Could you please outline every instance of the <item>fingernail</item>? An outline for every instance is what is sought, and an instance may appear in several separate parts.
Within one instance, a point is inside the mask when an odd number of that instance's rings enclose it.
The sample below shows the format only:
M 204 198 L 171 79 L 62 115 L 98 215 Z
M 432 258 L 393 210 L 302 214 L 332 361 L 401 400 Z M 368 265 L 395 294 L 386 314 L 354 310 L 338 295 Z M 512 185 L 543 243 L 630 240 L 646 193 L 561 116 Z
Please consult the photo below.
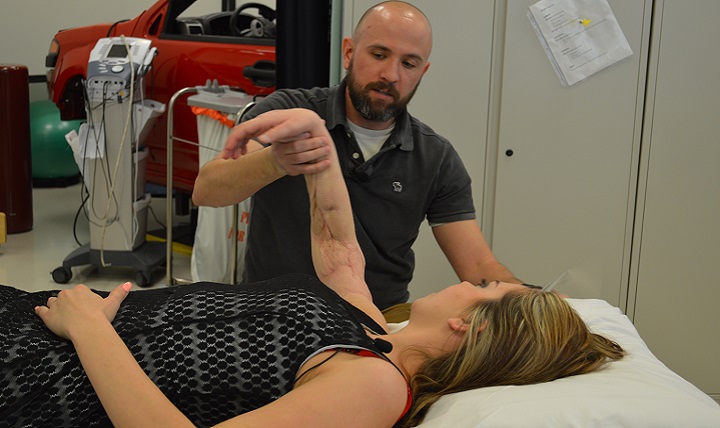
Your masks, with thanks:
M 122 288 L 127 292 L 131 291 L 132 285 L 130 282 L 125 282 L 127 283 L 122 284 Z

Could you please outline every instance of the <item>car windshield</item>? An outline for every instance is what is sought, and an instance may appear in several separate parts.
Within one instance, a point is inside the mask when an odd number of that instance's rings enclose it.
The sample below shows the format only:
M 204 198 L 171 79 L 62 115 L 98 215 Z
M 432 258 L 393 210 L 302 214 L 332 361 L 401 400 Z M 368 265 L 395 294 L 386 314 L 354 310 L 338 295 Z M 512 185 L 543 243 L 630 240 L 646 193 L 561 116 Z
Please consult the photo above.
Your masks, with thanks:
M 168 13 L 168 17 L 163 33 L 166 35 L 179 36 L 184 38 L 202 40 L 211 37 L 226 37 L 251 39 L 262 44 L 269 44 L 274 43 L 275 35 L 275 0 L 265 0 L 260 2 L 244 3 L 233 9 L 228 8 L 235 2 L 221 2 L 217 0 L 176 0 L 171 3 Z

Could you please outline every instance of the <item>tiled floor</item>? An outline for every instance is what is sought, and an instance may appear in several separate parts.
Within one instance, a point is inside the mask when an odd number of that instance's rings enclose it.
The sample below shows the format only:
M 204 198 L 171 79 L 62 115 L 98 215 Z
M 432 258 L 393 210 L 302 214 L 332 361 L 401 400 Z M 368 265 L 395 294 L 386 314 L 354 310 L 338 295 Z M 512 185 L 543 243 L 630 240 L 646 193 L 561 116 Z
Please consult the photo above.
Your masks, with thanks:
M 92 265 L 72 267 L 72 277 L 67 284 L 54 283 L 51 272 L 61 265 L 65 257 L 81 246 L 75 240 L 73 223 L 81 203 L 80 184 L 62 188 L 33 188 L 33 229 L 23 233 L 8 234 L 6 244 L 0 245 L 0 283 L 31 291 L 53 289 L 70 288 L 80 283 L 99 290 L 109 290 L 121 283 L 128 281 L 135 283 L 136 273 L 134 268 L 115 266 L 100 268 Z M 155 215 L 149 214 L 147 230 L 152 231 L 163 227 L 154 217 L 165 224 L 165 198 L 154 198 L 150 205 Z M 174 252 L 173 261 L 173 278 L 190 279 L 190 256 Z M 75 228 L 77 239 L 84 244 L 89 242 L 90 236 L 87 220 L 80 214 Z M 167 287 L 166 268 L 164 263 L 155 273 L 153 283 L 147 288 Z M 190 218 L 176 217 L 174 227 Z

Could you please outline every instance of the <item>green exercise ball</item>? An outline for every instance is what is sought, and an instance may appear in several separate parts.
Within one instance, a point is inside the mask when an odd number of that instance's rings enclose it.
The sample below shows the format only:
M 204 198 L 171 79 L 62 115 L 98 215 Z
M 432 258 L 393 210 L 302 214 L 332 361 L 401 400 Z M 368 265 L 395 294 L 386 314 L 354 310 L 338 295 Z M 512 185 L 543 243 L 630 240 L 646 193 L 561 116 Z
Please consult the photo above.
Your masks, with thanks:
M 41 186 L 65 185 L 79 182 L 79 170 L 75 162 L 72 151 L 65 138 L 66 134 L 73 130 L 78 131 L 82 120 L 65 121 L 61 120 L 59 110 L 53 102 L 48 100 L 30 102 L 30 132 L 32 152 L 32 172 L 33 182 L 36 187 Z

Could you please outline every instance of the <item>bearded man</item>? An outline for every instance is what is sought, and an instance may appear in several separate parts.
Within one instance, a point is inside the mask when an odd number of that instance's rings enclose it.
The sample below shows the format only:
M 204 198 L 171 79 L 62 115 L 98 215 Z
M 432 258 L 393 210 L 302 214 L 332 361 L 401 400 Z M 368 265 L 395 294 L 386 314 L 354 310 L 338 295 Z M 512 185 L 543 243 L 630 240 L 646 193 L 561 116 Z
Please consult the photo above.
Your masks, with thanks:
M 460 280 L 478 284 L 496 280 L 520 283 L 493 255 L 477 223 L 471 188 L 471 180 L 458 154 L 448 141 L 408 113 L 407 107 L 430 65 L 428 61 L 432 47 L 432 29 L 426 16 L 415 6 L 399 1 L 387 1 L 372 7 L 362 16 L 352 36 L 343 40 L 342 51 L 346 77 L 339 85 L 329 88 L 277 90 L 247 113 L 247 119 L 278 109 L 306 109 L 314 111 L 324 120 L 333 141 L 325 141 L 300 134 L 289 144 L 263 145 L 253 140 L 241 140 L 231 132 L 223 152 L 200 170 L 193 192 L 193 202 L 199 206 L 227 206 L 252 197 L 252 210 L 246 244 L 243 282 L 256 282 L 293 272 L 315 274 L 310 253 L 309 203 L 303 174 L 316 173 L 328 167 L 329 144 L 335 145 L 353 207 L 356 233 L 366 259 L 365 278 L 378 308 L 386 309 L 407 301 L 415 264 L 412 246 L 418 237 L 420 225 L 427 219 L 434 236 Z

